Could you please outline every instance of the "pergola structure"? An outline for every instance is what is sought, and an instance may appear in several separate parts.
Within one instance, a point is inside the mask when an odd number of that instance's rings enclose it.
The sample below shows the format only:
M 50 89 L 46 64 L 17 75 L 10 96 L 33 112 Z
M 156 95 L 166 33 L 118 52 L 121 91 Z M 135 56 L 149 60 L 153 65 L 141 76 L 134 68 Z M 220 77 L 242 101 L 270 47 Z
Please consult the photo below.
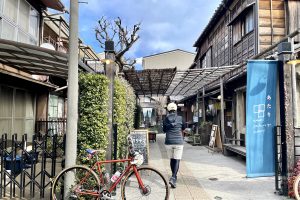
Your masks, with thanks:
M 128 70 L 124 71 L 125 78 L 126 78 L 135 90 L 136 95 L 159 95 L 170 96 L 174 97 L 179 100 L 180 99 L 194 95 L 201 89 L 211 83 L 218 80 L 225 75 L 237 67 L 236 65 L 232 66 L 228 66 L 216 67 L 197 69 L 191 69 L 184 71 L 176 71 L 176 68 L 160 69 L 150 69 L 138 71 L 132 70 Z
M 133 70 L 125 70 L 123 71 L 124 75 L 127 80 L 131 85 L 134 88 L 136 95 L 164 95 L 169 87 L 176 73 L 176 68 L 167 68 L 165 69 L 150 69 L 137 71 Z

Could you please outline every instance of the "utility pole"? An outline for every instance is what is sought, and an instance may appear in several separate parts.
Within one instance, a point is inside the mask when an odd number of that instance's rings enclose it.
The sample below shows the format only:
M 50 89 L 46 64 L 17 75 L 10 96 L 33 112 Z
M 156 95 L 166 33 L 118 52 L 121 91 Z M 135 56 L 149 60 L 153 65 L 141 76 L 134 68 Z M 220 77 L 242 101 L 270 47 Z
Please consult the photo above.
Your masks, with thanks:
M 70 22 L 69 45 L 68 70 L 68 76 L 67 109 L 68 107 L 67 114 L 67 127 L 66 140 L 65 161 L 65 168 L 76 164 L 77 150 L 77 133 L 78 111 L 78 0 L 74 1 L 70 0 Z M 64 184 L 68 189 L 68 186 L 72 184 L 73 176 L 67 176 Z
M 67 109 L 68 107 L 67 114 L 67 124 L 66 145 L 66 167 L 76 164 L 77 146 L 77 133 L 78 111 L 78 1 L 74 1 L 70 0 L 70 26 L 69 43 L 68 74 L 68 78 Z
M 282 183 L 283 195 L 288 195 L 288 180 L 289 174 L 293 172 L 294 164 L 294 130 L 293 117 L 292 82 L 292 69 L 291 65 L 287 64 L 287 61 L 290 60 L 292 51 L 291 50 L 291 43 L 287 42 L 283 42 L 278 45 L 279 66 L 279 84 L 280 106 L 280 117 L 281 131 L 282 165 L 281 173 L 282 175 Z
M 113 106 L 114 86 L 114 80 L 116 69 L 115 61 L 114 42 L 112 41 L 106 41 L 105 44 L 105 73 L 109 80 L 109 94 L 108 115 L 108 126 L 109 130 L 108 141 L 108 146 L 106 152 L 106 159 L 108 160 L 112 160 L 113 148 L 114 135 L 113 124 L 113 112 L 114 106 Z M 107 170 L 112 174 L 113 174 L 111 165 L 107 165 Z

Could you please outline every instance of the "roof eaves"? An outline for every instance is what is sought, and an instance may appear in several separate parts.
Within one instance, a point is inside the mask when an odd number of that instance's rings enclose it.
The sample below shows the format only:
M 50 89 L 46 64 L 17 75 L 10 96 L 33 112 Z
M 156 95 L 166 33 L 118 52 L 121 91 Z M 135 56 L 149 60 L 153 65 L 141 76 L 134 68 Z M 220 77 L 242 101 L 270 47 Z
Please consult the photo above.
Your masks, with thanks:
M 218 20 L 221 15 L 223 11 L 227 9 L 227 5 L 233 1 L 231 0 L 222 0 L 218 7 L 215 11 L 209 22 L 204 29 L 201 34 L 196 41 L 193 46 L 194 47 L 198 47 L 198 46 L 201 42 L 206 36 L 210 29 L 214 26 L 216 21 Z

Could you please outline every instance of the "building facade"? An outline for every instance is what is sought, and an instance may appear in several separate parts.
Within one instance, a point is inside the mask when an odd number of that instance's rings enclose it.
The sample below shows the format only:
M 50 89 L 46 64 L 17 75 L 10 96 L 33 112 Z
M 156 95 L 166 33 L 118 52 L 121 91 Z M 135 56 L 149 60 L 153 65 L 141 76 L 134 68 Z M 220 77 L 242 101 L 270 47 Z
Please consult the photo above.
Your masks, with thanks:
M 53 130 L 57 129 L 57 125 L 49 124 L 49 121 L 63 121 L 60 133 L 63 133 L 65 127 L 66 109 L 67 70 L 68 32 L 68 25 L 63 18 L 58 15 L 49 13 L 46 8 L 51 8 L 62 13 L 65 9 L 62 3 L 58 0 L 54 1 L 42 0 L 0 0 L 0 13 L 1 17 L 0 22 L 0 134 L 7 133 L 9 138 L 15 133 L 19 135 L 28 134 L 28 139 L 31 140 L 32 135 L 36 132 L 48 133 L 50 130 L 54 134 Z M 95 71 L 93 67 L 88 65 L 87 61 L 99 61 L 97 56 L 90 47 L 86 46 L 80 41 L 79 53 L 80 61 L 79 67 L 81 70 L 93 73 Z

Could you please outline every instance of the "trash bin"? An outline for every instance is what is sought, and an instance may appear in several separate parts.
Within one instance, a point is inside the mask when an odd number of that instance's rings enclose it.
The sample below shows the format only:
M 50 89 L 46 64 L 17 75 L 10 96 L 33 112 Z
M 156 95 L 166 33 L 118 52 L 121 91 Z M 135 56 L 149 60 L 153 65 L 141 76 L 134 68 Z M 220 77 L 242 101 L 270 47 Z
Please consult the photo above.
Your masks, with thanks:
M 12 174 L 17 174 L 21 173 L 22 169 L 23 169 L 21 160 L 21 156 L 18 156 L 17 154 L 16 159 L 14 162 L 12 156 L 7 156 L 5 159 L 5 163 L 4 167 L 6 170 L 10 170 Z

